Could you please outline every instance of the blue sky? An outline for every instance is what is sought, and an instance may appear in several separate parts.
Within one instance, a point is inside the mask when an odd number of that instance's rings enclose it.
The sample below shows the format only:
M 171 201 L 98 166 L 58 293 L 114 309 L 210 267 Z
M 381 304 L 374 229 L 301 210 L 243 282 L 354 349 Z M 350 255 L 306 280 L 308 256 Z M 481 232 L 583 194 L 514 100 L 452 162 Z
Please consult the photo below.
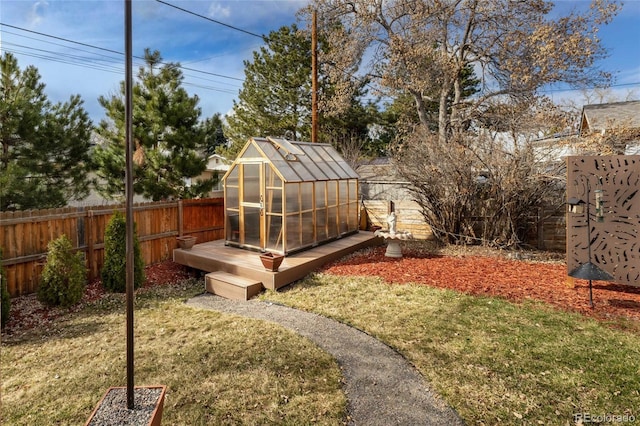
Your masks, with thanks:
M 3 51 L 14 52 L 22 68 L 32 64 L 38 68 L 50 99 L 54 101 L 65 101 L 73 94 L 80 94 L 94 122 L 104 117 L 104 111 L 98 104 L 97 97 L 116 92 L 123 77 L 123 56 L 113 52 L 124 52 L 124 14 L 122 1 L 108 0 L 63 1 L 59 0 L 2 0 L 0 6 L 0 45 Z M 158 49 L 166 61 L 178 62 L 193 70 L 185 70 L 185 89 L 199 96 L 204 117 L 228 112 L 242 85 L 244 60 L 250 60 L 253 52 L 263 44 L 260 38 L 213 23 L 153 0 L 133 0 L 133 48 L 135 56 L 143 56 L 145 48 Z M 165 0 L 173 5 L 256 34 L 265 34 L 296 21 L 296 12 L 307 4 L 309 0 L 261 0 L 197 1 Z M 640 99 L 640 0 L 628 0 L 612 24 L 600 30 L 600 37 L 612 55 L 598 66 L 616 74 L 616 91 L 624 98 L 630 90 L 634 99 Z M 589 1 L 559 0 L 557 9 L 587 8 Z M 556 101 L 580 94 L 558 90 L 550 93 Z M 141 61 L 135 60 L 134 73 Z M 85 45 L 96 46 L 106 50 L 99 50 Z

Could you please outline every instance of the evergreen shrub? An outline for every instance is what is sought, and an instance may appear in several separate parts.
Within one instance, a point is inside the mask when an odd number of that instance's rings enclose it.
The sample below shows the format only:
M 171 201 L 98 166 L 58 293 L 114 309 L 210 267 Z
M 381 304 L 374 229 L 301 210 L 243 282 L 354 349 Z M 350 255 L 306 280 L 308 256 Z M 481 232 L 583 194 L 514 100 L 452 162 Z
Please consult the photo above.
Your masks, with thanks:
M 74 305 L 80 301 L 84 293 L 86 278 L 86 270 L 84 258 L 81 253 L 73 253 L 73 246 L 67 235 L 63 235 L 48 244 L 48 250 L 46 263 L 42 275 L 40 285 L 38 289 L 38 299 L 48 305 L 64 307 Z
M 101 271 L 102 283 L 106 290 L 113 292 L 126 292 L 126 221 L 124 215 L 119 212 L 115 212 L 109 222 L 105 231 L 105 239 L 104 237 L 105 251 L 104 264 Z M 144 264 L 138 239 L 136 226 L 134 222 L 134 288 L 138 288 L 145 282 Z

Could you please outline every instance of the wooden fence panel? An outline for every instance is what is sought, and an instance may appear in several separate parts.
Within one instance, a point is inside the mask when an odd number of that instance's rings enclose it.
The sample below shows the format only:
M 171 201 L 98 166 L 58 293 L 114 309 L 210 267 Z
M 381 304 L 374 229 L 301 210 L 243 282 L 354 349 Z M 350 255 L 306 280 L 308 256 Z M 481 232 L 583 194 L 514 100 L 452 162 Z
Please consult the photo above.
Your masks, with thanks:
M 197 243 L 215 240 L 224 238 L 224 202 L 223 198 L 215 198 L 213 199 L 189 200 L 182 201 L 181 207 L 183 220 L 182 221 L 183 226 L 180 235 L 188 235 L 197 236 Z
M 68 236 L 72 243 L 77 246 L 78 213 L 76 208 L 66 208 L 36 211 L 8 212 L 0 213 L 0 244 L 3 248 L 3 262 L 9 290 L 12 295 L 28 294 L 36 291 L 38 286 L 41 273 L 45 262 L 48 243 L 64 234 Z
M 12 212 L 0 212 L 0 246 L 3 250 L 3 261 L 9 292 L 14 296 L 36 292 L 45 262 L 48 243 L 64 234 L 68 236 L 75 248 L 85 254 L 88 281 L 98 277 L 104 261 L 104 233 L 109 221 L 116 210 L 124 211 L 124 205 L 119 205 Z M 197 236 L 199 243 L 223 238 L 224 202 L 222 198 L 146 203 L 134 205 L 134 220 L 137 224 L 138 235 L 145 264 L 155 263 L 171 258 L 173 249 L 177 248 L 176 237 L 182 233 Z
M 432 232 L 430 227 L 425 223 L 420 211 L 418 204 L 412 201 L 401 200 L 403 201 L 394 201 L 395 211 L 397 218 L 397 229 L 403 231 L 411 232 L 415 239 L 428 239 L 432 238 Z M 370 225 L 379 226 L 384 229 L 388 229 L 387 219 L 389 212 L 389 202 L 385 200 L 363 200 Z

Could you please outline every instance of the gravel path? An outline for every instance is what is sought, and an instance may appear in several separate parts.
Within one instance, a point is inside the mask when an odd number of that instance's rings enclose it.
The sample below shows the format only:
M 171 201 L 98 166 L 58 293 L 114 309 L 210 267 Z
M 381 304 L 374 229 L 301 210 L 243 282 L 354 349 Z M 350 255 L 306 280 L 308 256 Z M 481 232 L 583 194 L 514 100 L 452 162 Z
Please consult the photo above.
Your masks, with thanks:
M 426 382 L 416 369 L 394 350 L 367 334 L 331 319 L 314 314 L 271 303 L 254 300 L 243 302 L 227 300 L 211 294 L 204 294 L 188 300 L 187 304 L 196 308 L 207 309 L 275 322 L 311 340 L 334 357 L 341 367 L 345 383 L 344 388 L 348 402 L 349 425 L 460 425 L 464 424 L 455 411 L 430 390 Z

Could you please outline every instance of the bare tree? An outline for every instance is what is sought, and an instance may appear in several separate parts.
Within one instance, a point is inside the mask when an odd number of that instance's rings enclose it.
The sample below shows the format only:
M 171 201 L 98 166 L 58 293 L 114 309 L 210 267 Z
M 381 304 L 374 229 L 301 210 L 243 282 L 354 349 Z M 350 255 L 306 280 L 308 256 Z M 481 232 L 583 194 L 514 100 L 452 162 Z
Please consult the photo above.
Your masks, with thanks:
M 606 86 L 612 81 L 611 75 L 592 66 L 607 54 L 597 36 L 599 26 L 609 24 L 621 6 L 613 0 L 593 0 L 589 9 L 583 12 L 575 10 L 565 16 L 549 17 L 554 3 L 542 0 L 455 0 L 316 0 L 313 5 L 319 12 L 319 21 L 331 46 L 321 59 L 339 74 L 346 70 L 360 69 L 382 93 L 392 96 L 411 95 L 418 118 L 418 125 L 400 129 L 395 153 L 400 173 L 409 181 L 426 220 L 441 240 L 451 242 L 481 241 L 502 246 L 518 246 L 525 232 L 530 213 L 558 194 L 561 164 L 544 162 L 534 148 L 534 139 L 567 128 L 566 115 L 553 108 L 548 100 L 538 95 L 539 88 L 558 82 L 567 83 L 573 87 Z M 479 92 L 470 96 L 464 89 L 470 67 L 480 81 Z
M 553 7 L 553 2 L 538 0 L 525 1 L 507 0 L 480 1 L 476 0 L 441 1 L 435 0 L 317 0 L 313 6 L 319 11 L 320 23 L 332 48 L 325 53 L 322 62 L 332 66 L 336 75 L 354 71 L 366 58 L 365 70 L 376 82 L 380 90 L 389 94 L 410 93 L 414 99 L 418 115 L 425 128 L 429 125 L 428 104 L 438 104 L 438 138 L 441 143 L 456 139 L 455 134 L 465 130 L 469 117 L 478 116 L 494 98 L 529 96 L 542 86 L 563 81 L 574 86 L 605 85 L 611 80 L 611 76 L 592 67 L 595 62 L 606 54 L 597 37 L 598 26 L 611 22 L 620 5 L 609 0 L 593 0 L 589 11 L 575 12 L 551 20 L 548 16 Z M 471 100 L 463 97 L 463 70 L 470 64 L 479 75 L 483 83 L 481 93 Z
M 432 228 L 434 236 L 443 243 L 483 244 L 503 248 L 520 247 L 535 220 L 539 208 L 546 205 L 561 206 L 563 197 L 564 162 L 549 162 L 535 150 L 534 140 L 520 139 L 512 140 L 510 132 L 486 130 L 464 140 L 450 140 L 446 145 L 439 142 L 437 135 L 428 133 L 422 128 L 415 132 L 401 144 L 397 146 L 396 156 L 400 174 L 410 181 L 414 199 L 421 206 L 424 219 Z

